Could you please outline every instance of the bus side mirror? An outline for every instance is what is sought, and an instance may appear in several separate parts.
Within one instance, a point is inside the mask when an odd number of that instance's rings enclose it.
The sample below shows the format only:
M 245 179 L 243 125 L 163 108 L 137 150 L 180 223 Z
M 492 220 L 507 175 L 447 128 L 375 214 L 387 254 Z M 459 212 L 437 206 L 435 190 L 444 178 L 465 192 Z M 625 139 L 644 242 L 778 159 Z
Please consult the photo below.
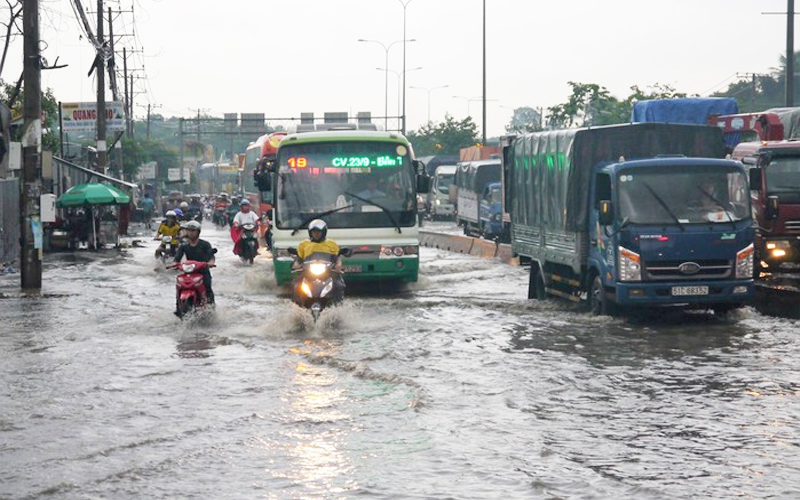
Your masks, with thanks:
M 428 176 L 423 174 L 419 174 L 416 179 L 417 181 L 417 193 L 427 193 L 430 191 L 431 183 L 431 178 Z
M 779 212 L 779 200 L 777 196 L 769 196 L 767 198 L 766 211 L 766 215 L 768 219 L 773 220 L 778 218 Z
M 762 169 L 758 167 L 754 167 L 749 170 L 749 178 L 750 190 L 761 192 L 762 185 L 761 181 L 761 177 Z
M 604 226 L 608 226 L 613 224 L 614 218 L 613 207 L 610 200 L 602 200 L 598 202 L 599 219 L 599 223 Z

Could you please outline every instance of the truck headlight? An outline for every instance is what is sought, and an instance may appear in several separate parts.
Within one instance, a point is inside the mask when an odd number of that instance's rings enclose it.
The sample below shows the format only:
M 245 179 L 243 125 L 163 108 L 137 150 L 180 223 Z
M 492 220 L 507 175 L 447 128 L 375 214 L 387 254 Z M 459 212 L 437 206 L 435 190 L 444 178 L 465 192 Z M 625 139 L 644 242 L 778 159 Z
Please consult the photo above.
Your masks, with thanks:
M 641 260 L 640 255 L 625 248 L 620 246 L 618 249 L 618 273 L 620 281 L 641 281 Z
M 768 253 L 770 257 L 778 259 L 785 257 L 791 248 L 791 243 L 786 240 L 774 240 L 766 242 L 766 248 Z
M 736 253 L 736 278 L 751 278 L 753 275 L 754 253 L 754 248 L 753 243 Z

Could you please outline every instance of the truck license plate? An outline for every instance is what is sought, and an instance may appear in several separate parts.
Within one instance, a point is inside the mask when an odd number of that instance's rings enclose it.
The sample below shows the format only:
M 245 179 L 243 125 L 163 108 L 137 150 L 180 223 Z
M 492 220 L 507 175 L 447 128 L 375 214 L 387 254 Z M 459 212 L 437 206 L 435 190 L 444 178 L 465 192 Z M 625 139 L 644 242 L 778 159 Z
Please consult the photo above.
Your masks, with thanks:
M 344 265 L 342 270 L 346 273 L 358 273 L 362 272 L 362 266 L 360 265 Z
M 673 296 L 688 296 L 707 295 L 709 294 L 709 290 L 708 286 L 673 286 L 671 292 Z

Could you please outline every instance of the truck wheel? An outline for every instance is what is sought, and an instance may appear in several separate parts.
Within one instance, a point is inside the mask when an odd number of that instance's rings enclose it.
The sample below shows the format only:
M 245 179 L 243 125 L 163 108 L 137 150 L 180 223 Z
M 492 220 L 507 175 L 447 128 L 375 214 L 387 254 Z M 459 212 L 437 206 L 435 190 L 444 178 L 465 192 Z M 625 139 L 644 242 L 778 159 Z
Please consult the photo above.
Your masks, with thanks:
M 597 316 L 604 315 L 612 316 L 615 312 L 615 304 L 607 299 L 602 280 L 599 275 L 595 275 L 588 297 L 590 313 Z
M 544 277 L 540 267 L 532 263 L 529 276 L 529 283 L 528 298 L 538 300 L 547 300 L 547 293 L 545 288 Z

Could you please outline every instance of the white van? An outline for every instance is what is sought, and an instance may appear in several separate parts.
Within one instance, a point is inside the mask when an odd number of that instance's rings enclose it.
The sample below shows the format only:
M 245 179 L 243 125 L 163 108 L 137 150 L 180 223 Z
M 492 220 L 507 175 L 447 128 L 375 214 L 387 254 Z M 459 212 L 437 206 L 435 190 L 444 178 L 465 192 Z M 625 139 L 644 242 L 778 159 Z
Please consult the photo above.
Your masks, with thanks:
M 452 184 L 454 184 L 454 178 L 457 167 L 454 165 L 442 165 L 436 168 L 432 181 L 432 185 L 428 197 L 428 213 L 433 218 L 448 218 L 453 216 L 454 212 L 454 205 L 450 200 L 449 192 Z

